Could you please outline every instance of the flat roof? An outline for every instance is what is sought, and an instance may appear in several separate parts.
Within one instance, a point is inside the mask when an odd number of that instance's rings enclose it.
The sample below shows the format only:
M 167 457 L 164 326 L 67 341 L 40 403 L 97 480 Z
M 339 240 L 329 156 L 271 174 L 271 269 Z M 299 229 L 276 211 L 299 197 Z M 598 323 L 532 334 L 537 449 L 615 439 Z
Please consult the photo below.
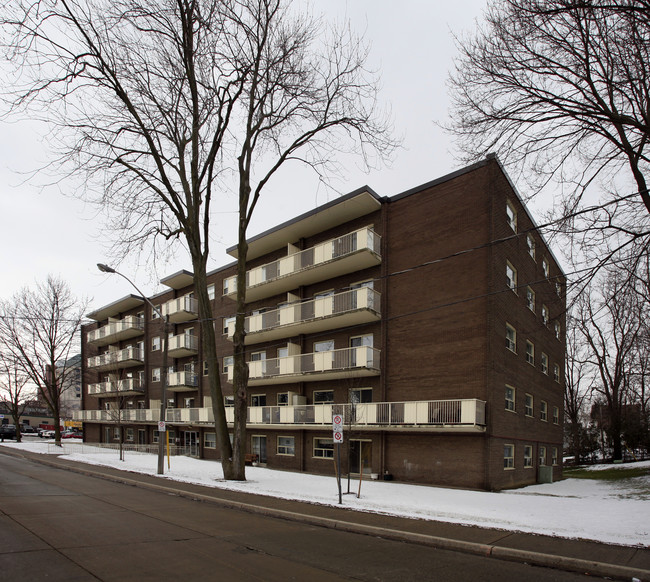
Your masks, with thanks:
M 138 295 L 130 294 L 92 312 L 86 315 L 88 318 L 96 321 L 101 321 L 129 310 L 144 304 L 144 298 Z

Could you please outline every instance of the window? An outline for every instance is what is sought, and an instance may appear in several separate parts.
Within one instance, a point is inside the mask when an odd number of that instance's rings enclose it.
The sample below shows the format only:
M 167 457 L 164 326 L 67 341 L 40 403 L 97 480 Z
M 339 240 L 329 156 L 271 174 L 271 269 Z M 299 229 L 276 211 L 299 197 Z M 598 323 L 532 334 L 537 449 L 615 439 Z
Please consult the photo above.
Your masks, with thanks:
M 555 285 L 556 291 L 556 293 L 560 298 L 562 294 L 562 286 L 560 282 L 556 282 Z
M 547 402 L 543 401 L 541 401 L 540 416 L 540 420 L 546 422 L 547 422 L 548 418 L 548 406 Z
M 332 459 L 334 455 L 333 453 L 334 447 L 332 439 L 319 438 L 315 438 L 313 442 L 313 455 L 315 458 Z
M 554 364 L 554 380 L 559 383 L 560 381 L 560 371 L 559 366 L 558 364 Z
M 152 351 L 159 351 L 161 348 L 161 338 L 158 336 L 152 338 Z
M 155 307 L 155 309 L 152 309 L 152 312 L 151 319 L 154 320 L 159 318 L 160 306 L 158 305 L 153 307 Z
M 152 382 L 160 382 L 161 376 L 161 369 L 159 368 L 153 368 L 152 371 Z
M 545 466 L 546 464 L 546 455 L 547 455 L 545 446 L 540 446 L 539 449 L 539 466 Z
M 223 358 L 222 371 L 224 373 L 228 373 L 229 368 L 234 365 L 234 356 L 226 356 Z
M 516 330 L 510 325 L 506 323 L 506 348 L 515 353 L 516 353 Z
M 224 396 L 224 406 L 227 407 L 234 407 L 234 396 L 232 395 L 226 395 L 228 396 Z M 231 441 L 232 439 L 232 434 L 231 436 Z
M 545 257 L 542 262 L 542 268 L 544 276 L 544 277 L 548 279 L 550 275 L 550 268 L 548 260 Z
M 558 463 L 558 449 L 557 447 L 553 447 L 552 450 L 552 465 L 556 466 Z
M 531 342 L 527 340 L 526 343 L 526 360 L 529 364 L 534 365 L 535 362 L 534 357 L 534 344 Z
M 510 386 L 506 385 L 505 390 L 505 409 L 511 411 L 515 412 L 515 388 Z
M 334 351 L 334 340 L 327 340 L 314 343 L 314 352 L 319 352 Z
M 504 447 L 504 469 L 514 469 L 514 445 L 510 444 L 506 444 Z
M 129 442 L 134 442 L 134 429 L 132 428 L 126 428 L 126 441 Z
M 533 447 L 530 445 L 525 445 L 524 448 L 524 468 L 532 468 L 533 466 Z
M 545 326 L 548 325 L 549 321 L 549 311 L 547 306 L 546 305 L 542 305 L 541 313 L 542 321 Z
M 556 406 L 554 406 L 553 409 L 553 424 L 559 424 L 559 408 Z
M 542 351 L 541 356 L 541 371 L 546 375 L 548 375 L 548 355 Z
M 509 225 L 515 233 L 517 230 L 517 214 L 515 209 L 512 203 L 508 200 L 506 203 L 506 211 L 507 221 Z
M 208 376 L 209 372 L 208 367 L 208 363 L 209 362 L 205 361 L 203 363 L 203 376 Z
M 214 300 L 216 296 L 215 286 L 214 284 L 210 284 L 207 288 L 208 296 L 210 300 Z
M 525 415 L 529 417 L 533 417 L 534 411 L 533 407 L 534 401 L 533 396 L 530 394 L 526 394 L 525 397 Z
M 280 406 L 287 406 L 289 403 L 289 396 L 288 392 L 284 392 L 286 393 L 278 393 L 277 396 L 277 405 Z
M 372 388 L 362 388 L 360 389 L 351 389 L 349 395 L 351 403 L 368 403 L 372 402 Z
M 277 449 L 277 455 L 284 455 L 295 456 L 295 437 L 291 436 L 278 436 Z
M 555 320 L 554 325 L 554 331 L 556 339 L 560 340 L 561 338 L 561 327 L 559 322 Z
M 528 309 L 530 309 L 534 314 L 535 312 L 535 292 L 529 287 L 527 287 L 526 292 L 526 300 Z
M 234 334 L 236 317 L 230 317 L 228 318 L 224 318 L 223 330 L 223 334 L 228 335 L 230 331 L 230 334 Z
M 528 233 L 527 238 L 527 245 L 528 253 L 534 261 L 535 257 L 535 241 L 532 235 Z
M 227 295 L 229 292 L 229 279 L 224 279 L 223 282 L 223 295 Z
M 507 286 L 516 293 L 517 291 L 517 272 L 510 262 L 507 262 L 506 267 L 506 278 Z
M 119 440 L 120 438 L 120 427 L 114 427 L 113 432 L 113 437 L 115 440 Z
M 215 449 L 216 449 L 216 433 L 206 433 L 208 432 L 204 433 L 204 448 Z
M 251 406 L 253 407 L 266 406 L 266 394 L 255 394 L 251 396 Z
M 322 390 L 320 391 L 313 391 L 313 403 L 315 404 L 334 403 L 334 390 Z
M 187 397 L 185 398 L 184 399 L 184 408 L 194 408 L 195 403 L 195 399 L 191 397 Z

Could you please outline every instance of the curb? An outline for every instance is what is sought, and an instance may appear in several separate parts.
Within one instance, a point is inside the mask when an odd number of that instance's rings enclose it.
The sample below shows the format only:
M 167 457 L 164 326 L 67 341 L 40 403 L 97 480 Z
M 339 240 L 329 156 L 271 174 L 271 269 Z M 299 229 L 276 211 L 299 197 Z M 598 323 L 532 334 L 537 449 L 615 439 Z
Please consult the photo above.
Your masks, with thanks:
M 32 460 L 44 465 L 110 481 L 203 502 L 215 504 L 225 508 L 336 530 L 426 546 L 437 549 L 452 551 L 515 562 L 619 580 L 642 582 L 650 580 L 650 570 L 635 568 L 614 564 L 522 550 L 489 544 L 484 544 L 384 528 L 272 508 L 185 491 L 170 486 L 145 482 L 123 476 L 110 475 L 101 471 L 72 466 L 36 455 L 29 455 L 3 448 L 9 455 Z

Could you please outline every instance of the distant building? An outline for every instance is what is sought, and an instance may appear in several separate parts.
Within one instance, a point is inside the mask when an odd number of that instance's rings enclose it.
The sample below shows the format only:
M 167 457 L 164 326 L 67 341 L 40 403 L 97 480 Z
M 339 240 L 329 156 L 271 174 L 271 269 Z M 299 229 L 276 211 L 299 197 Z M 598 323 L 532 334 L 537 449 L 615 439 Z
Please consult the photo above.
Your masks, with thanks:
M 495 490 L 535 483 L 541 475 L 560 478 L 562 461 L 565 318 L 565 277 L 497 159 L 491 158 L 388 199 L 364 187 L 249 239 L 246 338 L 249 372 L 248 451 L 268 467 L 325 474 L 335 473 L 332 415 L 344 415 L 343 470 L 404 481 Z M 161 323 L 143 299 L 131 294 L 89 314 L 96 322 L 82 328 L 83 408 L 76 417 L 83 421 L 86 441 L 113 442 L 123 428 L 125 440 L 143 444 L 157 442 L 163 341 Z M 181 271 L 162 280 L 169 290 L 151 298 L 175 328 L 170 336 L 167 422 L 174 437 L 200 457 L 218 459 L 200 330 L 191 272 Z M 217 346 L 226 393 L 232 379 L 232 339 L 235 304 L 235 266 L 231 264 L 208 274 L 214 319 L 206 324 L 218 326 Z M 236 258 L 235 246 L 227 251 Z
M 82 396 L 82 358 L 81 354 L 77 354 L 65 362 L 66 376 L 62 393 L 60 399 L 61 419 L 72 419 L 75 412 L 81 410 Z M 62 365 L 56 369 L 60 370 L 64 367 Z

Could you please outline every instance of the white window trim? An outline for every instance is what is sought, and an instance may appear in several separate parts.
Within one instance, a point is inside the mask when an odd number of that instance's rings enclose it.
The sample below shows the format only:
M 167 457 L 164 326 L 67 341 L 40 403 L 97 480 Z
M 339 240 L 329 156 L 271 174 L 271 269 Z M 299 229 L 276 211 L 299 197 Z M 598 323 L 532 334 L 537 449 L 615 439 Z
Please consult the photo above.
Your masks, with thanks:
M 531 469 L 534 467 L 533 458 L 533 445 L 524 445 L 524 469 Z M 528 451 L 530 454 L 526 455 Z
M 534 416 L 534 398 L 532 394 L 528 393 L 525 394 L 524 403 L 524 408 L 525 416 L 531 418 L 535 417 Z M 528 405 L 528 397 L 530 397 L 530 408 Z M 530 414 L 529 412 L 530 409 Z
M 507 389 L 511 389 L 513 394 L 513 396 L 512 401 L 509 401 L 506 397 L 505 400 L 505 410 L 514 413 L 516 413 L 516 390 L 517 389 L 510 385 L 506 384 L 505 389 L 506 387 L 506 395 L 507 393 Z M 512 402 L 512 407 L 513 408 L 509 408 L 507 404 L 508 402 Z
M 504 463 L 504 470 L 515 470 L 515 451 L 516 453 L 515 445 L 507 442 L 504 446 L 504 451 L 503 455 Z M 511 447 L 511 456 L 506 456 L 505 452 L 506 447 Z M 506 460 L 508 461 L 506 466 Z
M 279 456 L 288 456 L 295 457 L 295 436 L 281 435 L 277 435 L 276 454 Z M 292 452 L 280 452 L 281 448 L 288 448 L 285 446 L 280 444 L 280 439 L 291 439 L 292 443 L 291 448 Z
M 516 354 L 517 352 L 517 331 L 513 326 L 506 322 L 506 349 Z M 512 343 L 509 339 L 508 334 L 508 330 L 512 330 L 513 336 Z

